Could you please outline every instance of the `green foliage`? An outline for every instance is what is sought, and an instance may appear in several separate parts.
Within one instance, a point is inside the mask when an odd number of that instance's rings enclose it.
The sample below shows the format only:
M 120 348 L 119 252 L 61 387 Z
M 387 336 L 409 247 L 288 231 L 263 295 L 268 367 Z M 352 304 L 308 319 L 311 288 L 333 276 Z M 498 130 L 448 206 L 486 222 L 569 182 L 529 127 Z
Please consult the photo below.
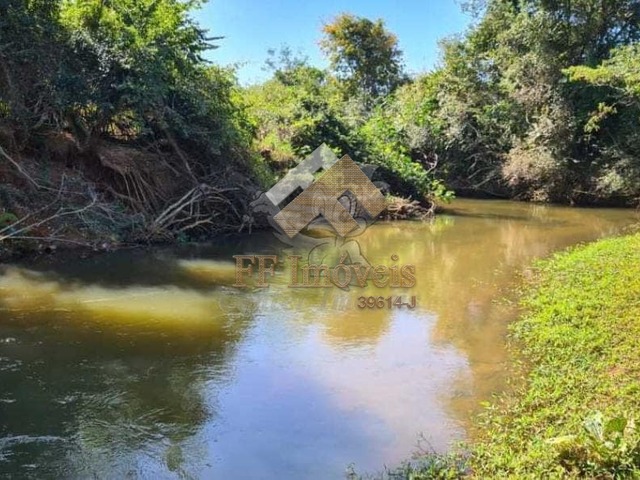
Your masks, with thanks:
M 604 60 L 600 65 L 593 67 L 582 65 L 571 67 L 565 70 L 572 81 L 583 81 L 592 85 L 607 86 L 613 87 L 619 89 L 624 97 L 631 101 L 640 101 L 640 44 L 634 43 L 616 49 L 612 51 L 610 58 Z
M 640 113 L 640 45 L 636 43 L 612 50 L 610 57 L 595 67 L 580 65 L 568 68 L 565 71 L 572 83 L 572 87 L 585 99 L 579 112 L 579 118 L 584 127 L 584 138 L 597 153 L 597 157 L 592 160 L 590 172 L 592 176 L 591 187 L 595 195 L 602 197 L 625 197 L 636 198 L 640 196 Z
M 322 143 L 361 162 L 374 164 L 394 194 L 421 200 L 451 199 L 449 186 L 464 193 L 480 193 L 541 201 L 634 203 L 640 199 L 640 0 L 480 0 L 470 2 L 479 18 L 464 36 L 443 41 L 441 66 L 435 72 L 410 79 L 404 75 L 397 39 L 381 22 L 342 13 L 324 27 L 321 45 L 331 64 L 327 70 L 316 69 L 286 48 L 267 62 L 274 76 L 263 84 L 240 90 L 233 71 L 208 64 L 201 56 L 217 42 L 195 23 L 189 14 L 202 3 L 198 0 L 0 0 L 0 135 L 18 149 L 43 150 L 52 133 L 69 135 L 78 152 L 89 153 L 105 139 L 174 155 L 190 180 L 213 177 L 228 165 L 224 158 L 265 185 L 273 180 L 270 166 L 279 174 Z
M 18 219 L 15 214 L 11 213 L 3 213 L 1 214 L 0 215 L 0 229 L 7 227 L 12 224 L 18 221 Z
M 600 478 L 611 476 L 617 478 L 628 478 L 640 475 L 640 432 L 636 426 L 634 420 L 623 416 L 618 416 L 606 420 L 601 412 L 597 412 L 584 421 L 582 431 L 578 434 L 553 438 L 548 441 L 558 452 L 558 456 L 565 468 L 579 473 L 579 475 Z
M 6 75 L 0 79 L 0 101 L 9 105 L 9 122 L 22 124 L 27 137 L 50 130 L 70 130 L 82 146 L 89 146 L 95 139 L 107 137 L 145 143 L 163 138 L 176 141 L 187 150 L 209 158 L 238 151 L 249 145 L 252 131 L 240 104 L 233 72 L 209 65 L 202 59 L 202 53 L 213 46 L 209 37 L 190 17 L 190 11 L 202 2 L 192 0 L 114 0 L 107 2 L 99 0 L 63 0 L 48 2 L 27 2 L 8 0 L 0 5 L 2 38 L 13 36 L 21 40 L 0 48 L 1 55 L 9 60 Z
M 200 148 L 206 148 L 210 154 L 219 154 L 226 148 L 242 141 L 242 124 L 237 107 L 232 101 L 235 86 L 232 73 L 216 67 L 206 66 L 200 55 L 207 49 L 212 47 L 205 33 L 189 17 L 189 11 L 200 3 L 195 1 L 184 2 L 177 0 L 145 1 L 117 0 L 107 3 L 97 0 L 68 0 L 63 3 L 60 20 L 62 25 L 71 32 L 69 41 L 77 56 L 82 59 L 84 67 L 82 79 L 78 79 L 87 96 L 80 109 L 74 108 L 73 114 L 81 116 L 89 132 L 105 133 L 132 132 L 138 137 L 167 136 L 167 131 Z M 74 104 L 78 104 L 78 91 L 73 93 Z M 94 67 L 87 73 L 87 66 Z
M 339 153 L 352 152 L 350 134 L 341 112 L 336 88 L 324 72 L 316 68 L 305 65 L 296 65 L 290 68 L 277 69 L 275 77 L 263 84 L 248 88 L 244 95 L 249 108 L 249 114 L 256 127 L 258 148 L 273 160 L 287 163 L 306 155 L 325 142 Z
M 463 478 L 469 474 L 468 465 L 468 460 L 466 456 L 458 453 L 442 454 L 438 454 L 434 452 L 429 452 L 419 456 L 417 459 L 407 462 L 396 468 L 387 470 L 382 474 L 372 476 L 364 477 L 359 476 L 352 467 L 349 469 L 346 476 L 347 480 L 357 480 L 363 478 L 370 478 L 376 480 L 451 480 Z
M 516 478 L 636 478 L 640 477 L 639 433 L 632 420 L 640 409 L 640 378 L 637 374 L 640 362 L 636 339 L 640 333 L 638 296 L 640 291 L 640 234 L 605 240 L 560 254 L 539 264 L 535 283 L 525 297 L 526 315 L 512 327 L 513 346 L 522 352 L 522 380 L 507 394 L 488 407 L 482 423 L 485 429 L 475 449 L 471 467 L 479 478 L 511 477 Z M 599 414 L 591 416 L 592 411 L 601 411 L 606 417 Z
M 453 194 L 436 175 L 438 160 L 438 152 L 442 150 L 442 122 L 436 115 L 439 105 L 437 96 L 440 85 L 440 73 L 423 76 L 398 88 L 395 93 L 387 97 L 384 102 L 377 106 L 359 129 L 358 133 L 364 144 L 363 161 L 380 166 L 386 181 L 391 185 L 392 190 L 417 199 L 441 200 L 447 202 L 453 198 Z
M 427 197 L 448 201 L 453 195 L 444 186 L 440 180 L 436 179 L 431 170 L 435 167 L 437 159 L 433 157 L 435 139 L 433 134 L 437 127 L 431 122 L 430 111 L 434 98 L 426 93 L 419 83 L 402 87 L 394 97 L 388 99 L 387 103 L 377 108 L 358 132 L 365 144 L 364 161 L 382 167 L 383 172 L 388 174 L 385 179 L 392 186 L 392 190 L 420 199 Z
M 129 230 L 140 238 L 173 238 L 183 231 L 195 236 L 238 226 L 247 219 L 244 210 L 255 183 L 270 184 L 271 175 L 261 158 L 250 151 L 254 132 L 233 71 L 209 64 L 202 56 L 218 38 L 210 37 L 191 19 L 191 12 L 202 2 L 193 0 L 0 0 L 0 138 L 14 156 L 21 149 L 26 163 L 42 158 L 36 168 L 24 169 L 51 193 L 57 191 L 59 178 L 66 178 L 65 169 L 74 168 L 72 173 L 96 184 L 79 188 L 115 206 L 120 200 L 129 209 L 126 215 L 141 214 Z M 87 222 L 87 236 L 104 236 L 104 222 L 88 220 L 92 213 L 84 212 L 82 220 Z M 172 205 L 178 208 L 164 225 L 155 224 L 163 210 Z M 117 215 L 110 215 L 108 229 L 119 231 Z
M 332 69 L 343 84 L 346 95 L 355 95 L 364 94 L 370 100 L 392 92 L 403 80 L 401 53 L 397 44 L 397 38 L 386 30 L 382 20 L 373 21 L 348 14 L 342 14 L 324 26 L 323 31 L 325 36 L 321 41 L 322 48 L 329 58 Z
M 2 0 L 0 4 L 0 99 L 4 120 L 14 123 L 16 127 L 27 128 L 35 124 L 55 121 L 55 114 L 52 110 L 55 103 L 52 93 L 52 73 L 56 70 L 58 62 L 63 63 L 60 41 L 63 32 L 57 22 L 59 11 L 59 2 L 15 0 Z
M 439 115 L 445 126 L 446 149 L 441 154 L 448 180 L 454 188 L 536 200 L 592 203 L 612 199 L 631 201 L 640 195 L 638 181 L 638 107 L 634 89 L 637 82 L 637 42 L 640 38 L 640 3 L 636 0 L 587 0 L 550 2 L 545 0 L 488 1 L 472 2 L 475 11 L 481 13 L 477 23 L 463 38 L 445 41 Z M 567 83 L 567 73 L 573 81 Z
M 383 179 L 389 183 L 394 193 L 422 200 L 450 200 L 453 195 L 435 175 L 432 170 L 437 162 L 434 153 L 440 122 L 432 116 L 437 104 L 437 76 L 427 76 L 401 87 L 373 110 L 361 109 L 361 103 L 342 97 L 340 87 L 328 73 L 306 65 L 304 61 L 292 60 L 286 50 L 280 64 L 273 63 L 274 77 L 261 85 L 250 87 L 245 91 L 245 100 L 257 131 L 257 148 L 277 166 L 290 166 L 295 159 L 307 155 L 324 142 L 338 154 L 348 154 L 357 161 L 379 166 Z
M 389 478 L 401 480 L 453 480 L 463 478 L 468 472 L 466 457 L 454 454 L 446 455 L 431 454 L 426 456 L 418 461 L 410 462 L 403 466 L 389 472 Z

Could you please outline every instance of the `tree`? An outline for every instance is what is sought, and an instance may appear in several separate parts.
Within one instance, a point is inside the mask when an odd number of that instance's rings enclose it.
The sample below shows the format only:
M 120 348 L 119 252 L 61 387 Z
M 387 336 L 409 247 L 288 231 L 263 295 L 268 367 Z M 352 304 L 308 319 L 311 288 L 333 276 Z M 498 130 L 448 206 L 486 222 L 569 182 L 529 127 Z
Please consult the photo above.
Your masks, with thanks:
M 572 81 L 583 81 L 589 84 L 600 86 L 609 86 L 619 92 L 621 102 L 628 102 L 640 107 L 640 43 L 636 43 L 613 50 L 610 58 L 606 60 L 596 67 L 576 66 L 566 70 Z
M 71 33 L 70 43 L 86 72 L 77 82 L 85 84 L 86 103 L 94 103 L 97 107 L 93 118 L 85 118 L 94 134 L 101 134 L 115 122 L 127 130 L 145 130 L 169 113 L 165 105 L 170 97 L 174 106 L 183 92 L 177 91 L 183 79 L 188 78 L 195 82 L 195 77 L 201 77 L 203 65 L 201 54 L 211 46 L 204 31 L 191 20 L 188 13 L 199 3 L 193 0 L 182 2 L 175 0 L 114 0 L 107 2 L 96 0 L 68 0 L 61 12 L 61 21 Z M 79 94 L 77 90 L 73 95 L 77 103 Z M 126 119 L 122 117 L 122 112 L 127 112 Z
M 323 27 L 324 37 L 320 43 L 322 49 L 329 57 L 331 68 L 344 86 L 346 95 L 364 94 L 371 100 L 391 92 L 404 81 L 402 59 L 396 36 L 386 30 L 382 20 L 373 21 L 348 14 L 342 14 Z
M 66 63 L 63 31 L 57 21 L 59 11 L 60 1 L 49 1 L 1 0 L 0 5 L 0 121 L 4 120 L 11 124 L 14 130 L 19 130 L 22 136 L 28 136 L 33 128 L 59 123 L 60 118 L 54 113 L 56 100 L 52 92 L 54 88 L 49 80 L 60 67 Z
M 349 130 L 344 122 L 339 93 L 332 82 L 327 81 L 327 73 L 309 65 L 302 60 L 294 62 L 282 62 L 276 65 L 273 78 L 260 85 L 252 86 L 246 90 L 245 95 L 251 116 L 257 127 L 257 144 L 262 153 L 281 166 L 289 164 L 297 157 L 302 157 L 313 151 L 318 145 L 325 143 L 337 152 L 354 154 L 354 148 L 349 142 Z
M 448 200 L 452 195 L 437 177 L 434 171 L 438 162 L 437 151 L 441 151 L 442 123 L 435 115 L 439 107 L 437 97 L 440 86 L 440 72 L 421 76 L 400 87 L 373 110 L 363 125 L 359 128 L 358 133 L 364 144 L 362 161 L 380 166 L 379 174 L 390 186 L 392 191 L 411 198 L 421 200 L 432 199 Z
M 596 67 L 581 65 L 569 68 L 566 72 L 573 83 L 573 88 L 579 93 L 583 106 L 580 112 L 580 118 L 585 136 L 598 152 L 598 157 L 592 166 L 592 184 L 593 194 L 603 198 L 614 197 L 638 198 L 640 194 L 640 43 L 634 43 L 612 50 L 610 57 Z
M 438 115 L 445 124 L 446 148 L 441 157 L 453 188 L 542 201 L 597 202 L 614 197 L 630 200 L 640 193 L 633 166 L 638 150 L 636 141 L 638 126 L 634 108 L 630 108 L 637 70 L 633 50 L 622 48 L 638 41 L 640 36 L 640 0 L 471 0 L 472 10 L 481 14 L 473 28 L 462 38 L 445 41 Z M 624 91 L 624 105 L 620 105 L 620 91 Z M 607 61 L 613 48 L 615 53 L 612 62 Z M 626 114 L 614 115 L 613 108 L 622 111 Z M 572 76 L 573 82 L 568 82 L 567 74 Z

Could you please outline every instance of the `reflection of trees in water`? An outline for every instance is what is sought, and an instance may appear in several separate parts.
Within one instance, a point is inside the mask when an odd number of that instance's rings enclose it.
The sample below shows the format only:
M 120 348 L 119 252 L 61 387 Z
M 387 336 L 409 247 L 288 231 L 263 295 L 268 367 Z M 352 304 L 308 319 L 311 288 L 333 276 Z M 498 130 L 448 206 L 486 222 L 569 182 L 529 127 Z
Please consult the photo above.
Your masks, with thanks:
M 348 289 L 331 288 L 282 288 L 278 285 L 277 295 L 285 305 L 291 305 L 293 310 L 301 312 L 299 321 L 305 324 L 321 324 L 325 326 L 325 333 L 331 342 L 351 344 L 357 342 L 374 344 L 387 332 L 393 311 L 386 308 L 380 309 L 357 309 L 358 297 L 404 296 L 405 302 L 416 290 L 386 287 L 382 288 L 375 287 L 370 280 L 365 288 L 357 286 L 354 274 L 352 284 Z M 451 222 L 447 216 L 430 223 L 385 223 L 371 227 L 357 237 L 357 249 L 373 267 L 377 265 L 391 265 L 418 264 L 413 260 L 422 256 L 421 247 L 415 244 L 416 230 L 423 235 L 427 232 L 436 234 L 446 228 Z M 344 252 L 349 254 L 346 263 L 356 263 L 363 261 L 350 250 L 338 247 L 325 249 L 320 257 L 312 256 L 311 261 L 332 266 L 337 265 Z M 304 250 L 298 249 L 286 253 L 303 256 Z M 390 256 L 395 253 L 399 254 L 400 261 L 392 261 Z M 282 284 L 290 278 L 287 270 L 281 280 Z M 356 241 L 350 239 L 348 246 Z
M 204 396 L 204 385 L 209 381 L 224 385 L 231 374 L 229 361 L 252 321 L 255 308 L 248 299 L 231 295 L 225 296 L 226 312 L 212 312 L 212 323 L 167 326 L 166 322 L 155 323 L 109 323 L 108 312 L 101 318 L 92 318 L 93 312 L 50 311 L 38 308 L 0 313 L 0 357 L 11 359 L 11 365 L 0 363 L 0 443 L 0 470 L 23 476 L 32 476 L 121 478 L 171 470 L 179 474 L 185 464 L 195 468 L 205 460 L 198 457 L 198 447 L 189 443 L 200 427 L 216 415 L 215 407 Z M 7 300 L 0 288 L 0 304 Z
M 388 263 L 389 253 L 398 253 L 402 263 L 414 263 L 417 269 L 417 283 L 410 293 L 418 296 L 421 308 L 437 314 L 438 320 L 434 333 L 436 340 L 446 341 L 466 350 L 475 348 L 480 335 L 487 342 L 486 329 L 496 323 L 504 323 L 502 318 L 490 312 L 503 310 L 495 303 L 517 279 L 518 269 L 535 257 L 539 257 L 582 239 L 591 238 L 603 233 L 610 233 L 616 222 L 600 218 L 590 218 L 589 212 L 564 209 L 558 211 L 544 207 L 536 207 L 534 212 L 553 222 L 553 226 L 544 222 L 513 220 L 496 221 L 479 217 L 441 217 L 443 221 L 455 223 L 455 228 L 425 229 L 422 225 L 409 223 L 385 225 L 367 230 L 360 243 L 373 263 Z M 469 333 L 479 331 L 478 337 Z
M 459 378 L 453 379 L 451 391 L 442 392 L 449 397 L 443 402 L 466 419 L 469 408 L 477 408 L 477 396 L 488 398 L 489 393 L 502 386 L 506 357 L 503 345 L 507 322 L 517 314 L 515 306 L 503 300 L 513 294 L 512 289 L 519 284 L 520 269 L 533 260 L 577 242 L 613 233 L 629 222 L 630 214 L 625 212 L 602 212 L 511 204 L 499 205 L 495 213 L 501 217 L 499 221 L 473 209 L 458 217 L 440 216 L 433 225 L 406 222 L 377 225 L 366 231 L 359 239 L 362 250 L 372 264 L 389 264 L 391 253 L 399 254 L 401 264 L 416 264 L 418 284 L 409 290 L 365 289 L 363 295 L 417 295 L 420 311 L 436 314 L 436 321 L 430 335 L 432 342 L 455 346 L 469 362 L 471 372 L 461 371 Z M 329 339 L 335 343 L 359 341 L 373 343 L 388 330 L 392 311 L 386 309 L 358 311 L 353 304 L 348 311 L 314 314 L 326 325 Z M 346 294 L 355 297 L 363 293 L 356 289 Z

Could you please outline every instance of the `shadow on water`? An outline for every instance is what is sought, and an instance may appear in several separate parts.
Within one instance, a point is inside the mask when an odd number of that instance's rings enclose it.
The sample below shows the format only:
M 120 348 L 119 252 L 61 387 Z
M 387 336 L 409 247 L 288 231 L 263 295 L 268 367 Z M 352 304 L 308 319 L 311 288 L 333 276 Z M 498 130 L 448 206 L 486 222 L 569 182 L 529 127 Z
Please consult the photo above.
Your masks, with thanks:
M 629 210 L 574 209 L 495 201 L 456 201 L 452 214 L 441 215 L 433 222 L 378 223 L 358 237 L 359 247 L 373 265 L 391 265 L 393 253 L 399 257 L 396 263 L 416 265 L 416 286 L 409 288 L 289 289 L 282 265 L 269 289 L 235 289 L 233 254 L 287 254 L 268 232 L 222 239 L 208 245 L 116 252 L 82 259 L 60 256 L 3 268 L 0 277 L 0 473 L 23 477 L 176 477 L 234 478 L 240 470 L 249 478 L 339 478 L 352 461 L 362 471 L 393 465 L 410 455 L 422 434 L 436 450 L 445 451 L 452 441 L 465 438 L 479 403 L 502 389 L 508 361 L 504 348 L 506 325 L 518 312 L 509 301 L 525 267 L 533 260 L 570 245 L 621 232 L 638 218 Z M 416 309 L 358 309 L 358 296 L 417 296 Z

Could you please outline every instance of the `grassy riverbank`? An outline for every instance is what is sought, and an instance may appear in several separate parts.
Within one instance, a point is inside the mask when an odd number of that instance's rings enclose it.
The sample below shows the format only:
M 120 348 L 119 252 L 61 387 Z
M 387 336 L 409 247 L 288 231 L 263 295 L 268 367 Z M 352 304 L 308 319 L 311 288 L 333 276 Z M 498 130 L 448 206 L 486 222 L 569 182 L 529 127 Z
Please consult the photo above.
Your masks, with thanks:
M 522 301 L 528 312 L 512 329 L 514 345 L 521 353 L 528 373 L 521 387 L 490 409 L 484 420 L 487 435 L 476 448 L 473 464 L 474 472 L 481 478 L 504 476 L 542 478 L 582 475 L 590 477 L 609 478 L 615 475 L 640 479 L 640 445 L 638 432 L 631 423 L 640 413 L 640 288 L 640 234 L 610 239 L 573 249 L 540 263 L 535 284 Z M 599 411 L 604 417 L 604 427 L 601 423 Z
M 640 233 L 630 236 L 608 239 L 569 250 L 537 264 L 535 279 L 523 298 L 526 314 L 511 327 L 512 348 L 519 363 L 520 375 L 512 392 L 493 403 L 480 418 L 481 435 L 466 463 L 455 457 L 430 458 L 422 467 L 405 469 L 403 478 L 460 478 L 467 476 L 478 478 L 640 478 L 640 413 Z

